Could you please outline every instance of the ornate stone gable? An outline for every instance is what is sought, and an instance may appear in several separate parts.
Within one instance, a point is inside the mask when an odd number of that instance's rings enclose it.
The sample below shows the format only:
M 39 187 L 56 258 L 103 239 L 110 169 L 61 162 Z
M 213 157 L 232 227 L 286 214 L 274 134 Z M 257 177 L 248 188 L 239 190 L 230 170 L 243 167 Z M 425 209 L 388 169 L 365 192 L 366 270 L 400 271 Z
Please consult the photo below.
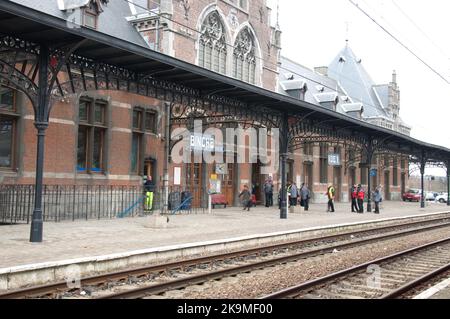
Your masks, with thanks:
M 226 50 L 226 44 L 225 31 L 224 27 L 221 22 L 219 14 L 216 12 L 211 12 L 208 16 L 203 23 L 201 29 L 200 43 L 208 47 L 215 48 L 220 51 Z
M 234 56 L 242 60 L 244 60 L 250 63 L 256 63 L 255 46 L 255 42 L 251 33 L 248 27 L 246 27 L 240 31 L 238 35 L 235 43 Z

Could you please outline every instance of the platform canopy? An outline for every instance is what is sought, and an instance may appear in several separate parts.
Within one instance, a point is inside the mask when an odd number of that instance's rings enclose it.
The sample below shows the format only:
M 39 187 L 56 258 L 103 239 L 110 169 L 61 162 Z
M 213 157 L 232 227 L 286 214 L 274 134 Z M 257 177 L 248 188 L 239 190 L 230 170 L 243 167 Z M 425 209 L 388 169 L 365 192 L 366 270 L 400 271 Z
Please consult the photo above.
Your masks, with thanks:
M 248 105 L 259 105 L 278 113 L 301 118 L 306 116 L 313 123 L 327 123 L 331 129 L 338 131 L 346 131 L 350 134 L 386 141 L 386 145 L 391 151 L 406 154 L 427 154 L 427 160 L 446 162 L 450 160 L 450 149 L 440 146 L 429 144 L 391 130 L 376 126 L 318 106 L 225 76 L 152 50 L 142 45 L 83 27 L 73 28 L 63 19 L 12 1 L 0 1 L 0 36 L 11 36 L 38 44 L 44 44 L 52 48 L 62 47 L 85 40 L 73 53 L 79 56 L 95 61 L 108 64 L 160 80 L 165 81 L 193 89 L 205 96 L 212 92 L 225 98 L 233 99 Z

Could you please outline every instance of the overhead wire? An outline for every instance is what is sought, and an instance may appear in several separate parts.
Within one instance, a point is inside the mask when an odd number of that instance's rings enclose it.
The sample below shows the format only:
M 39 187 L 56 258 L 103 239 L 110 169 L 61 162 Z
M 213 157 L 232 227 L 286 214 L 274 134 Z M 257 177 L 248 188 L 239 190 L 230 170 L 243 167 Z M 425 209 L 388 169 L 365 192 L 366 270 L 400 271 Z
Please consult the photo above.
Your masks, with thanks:
M 445 82 L 450 85 L 450 81 L 448 80 L 441 74 L 429 64 L 425 61 L 417 54 L 401 41 L 394 35 L 377 21 L 365 10 L 360 7 L 357 3 L 352 0 L 347 0 L 366 16 L 379 27 L 405 49 L 418 59 L 418 60 Z

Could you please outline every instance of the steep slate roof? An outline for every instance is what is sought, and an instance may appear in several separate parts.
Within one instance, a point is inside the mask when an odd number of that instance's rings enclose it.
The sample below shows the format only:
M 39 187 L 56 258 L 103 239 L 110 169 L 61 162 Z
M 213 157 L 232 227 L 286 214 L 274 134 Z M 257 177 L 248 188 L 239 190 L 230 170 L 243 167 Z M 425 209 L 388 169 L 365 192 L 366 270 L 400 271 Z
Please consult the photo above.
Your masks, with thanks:
M 104 11 L 98 16 L 98 26 L 97 31 L 110 35 L 117 38 L 124 39 L 135 44 L 148 47 L 145 41 L 133 25 L 126 20 L 126 18 L 132 15 L 130 8 L 127 2 L 123 1 L 114 0 L 103 6 L 102 7 Z M 58 5 L 57 0 L 45 0 L 41 1 L 37 0 L 9 0 L 9 1 L 34 9 L 61 19 L 68 20 L 73 13 L 72 11 L 60 11 Z M 85 0 L 78 0 L 77 2 L 81 5 L 87 1 Z
M 293 82 L 298 83 L 302 81 L 306 82 L 307 90 L 305 96 L 305 100 L 306 102 L 320 106 L 320 102 L 332 102 L 338 97 L 337 112 L 346 114 L 346 110 L 341 106 L 347 103 L 351 103 L 352 101 L 351 96 L 346 102 L 343 97 L 347 97 L 347 93 L 340 87 L 337 81 L 329 77 L 317 73 L 285 57 L 281 57 L 281 67 L 279 79 L 279 92 L 287 95 L 287 91 L 285 89 L 290 87 L 290 83 Z M 349 115 L 353 117 L 353 114 Z
M 388 115 L 376 94 L 374 89 L 375 83 L 365 69 L 362 64 L 361 60 L 357 58 L 354 53 L 347 44 L 344 49 L 340 52 L 330 64 L 328 68 L 328 76 L 338 81 L 339 85 L 342 86 L 354 102 L 361 102 L 364 106 L 364 117 L 379 117 L 381 116 L 388 117 Z M 383 97 L 381 101 L 385 101 Z

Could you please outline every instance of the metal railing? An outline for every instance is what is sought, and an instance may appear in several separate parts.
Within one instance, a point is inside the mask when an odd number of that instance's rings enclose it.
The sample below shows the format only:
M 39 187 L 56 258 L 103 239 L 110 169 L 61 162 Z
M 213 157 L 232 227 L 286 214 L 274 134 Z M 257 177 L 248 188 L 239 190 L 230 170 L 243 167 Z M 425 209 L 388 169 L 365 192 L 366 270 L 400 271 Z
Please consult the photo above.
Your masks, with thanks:
M 146 199 L 147 195 L 143 187 L 139 186 L 100 186 L 60 185 L 45 185 L 43 189 L 43 218 L 45 222 L 52 221 L 56 222 L 65 221 L 120 218 L 159 213 L 163 214 L 198 213 L 205 213 L 207 209 L 207 194 L 204 188 L 169 187 L 167 196 L 162 187 L 154 189 L 151 203 Z M 34 185 L 0 185 L 0 224 L 31 223 L 34 206 Z

